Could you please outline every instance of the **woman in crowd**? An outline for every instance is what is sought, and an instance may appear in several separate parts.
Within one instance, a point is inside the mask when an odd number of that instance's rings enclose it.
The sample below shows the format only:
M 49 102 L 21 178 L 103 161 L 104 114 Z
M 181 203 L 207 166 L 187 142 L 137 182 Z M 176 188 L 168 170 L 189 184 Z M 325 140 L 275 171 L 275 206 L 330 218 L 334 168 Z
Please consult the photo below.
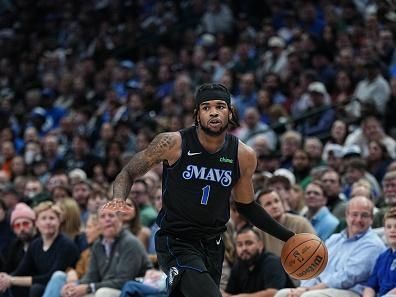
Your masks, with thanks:
M 85 231 L 86 238 L 88 243 L 89 247 L 84 250 L 81 254 L 79 259 L 76 265 L 75 269 L 71 267 L 66 272 L 62 271 L 57 271 L 52 275 L 51 279 L 47 285 L 43 297 L 59 297 L 62 288 L 66 283 L 78 281 L 87 271 L 90 257 L 90 246 L 98 239 L 101 232 L 98 222 L 98 218 L 97 214 L 90 214 L 87 221 L 87 225 Z
M 60 270 L 64 271 L 69 267 L 74 267 L 79 256 L 79 252 L 77 246 L 68 238 L 64 235 L 60 233 L 61 215 L 61 209 L 51 201 L 44 201 L 34 208 L 37 217 L 36 224 L 41 236 L 32 242 L 28 249 L 26 254 L 22 262 L 15 272 L 11 275 L 4 273 L 0 273 L 0 293 L 14 286 L 29 287 L 29 292 L 24 296 L 17 297 L 41 297 L 44 291 L 45 287 L 51 276 L 54 272 Z
M 380 141 L 376 140 L 371 140 L 368 145 L 369 152 L 366 158 L 368 171 L 375 177 L 379 184 L 382 182 L 382 179 L 386 172 L 388 167 L 392 160 L 389 156 L 387 149 L 384 144 Z
M 142 225 L 140 221 L 140 217 L 139 208 L 137 204 L 134 199 L 127 198 L 126 202 L 129 206 L 133 207 L 134 211 L 129 213 L 124 213 L 123 212 L 122 217 L 124 224 L 124 226 L 140 240 L 145 248 L 147 250 L 149 243 L 150 236 L 151 232 L 149 228 Z
M 87 242 L 85 234 L 81 232 L 81 226 L 80 209 L 75 199 L 70 198 L 66 198 L 57 202 L 62 212 L 61 232 L 64 234 L 75 243 L 81 252 L 87 248 Z

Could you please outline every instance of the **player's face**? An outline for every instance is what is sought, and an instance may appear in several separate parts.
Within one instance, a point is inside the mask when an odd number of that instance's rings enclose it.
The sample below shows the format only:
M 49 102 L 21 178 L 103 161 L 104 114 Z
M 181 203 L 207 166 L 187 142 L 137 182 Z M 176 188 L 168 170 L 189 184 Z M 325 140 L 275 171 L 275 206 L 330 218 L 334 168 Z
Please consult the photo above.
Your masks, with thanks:
M 258 236 L 251 230 L 249 230 L 249 231 L 238 234 L 236 240 L 236 249 L 238 258 L 242 260 L 247 262 L 251 259 L 255 258 L 256 257 L 262 252 L 263 248 L 263 244 L 261 240 L 259 240 Z
M 384 231 L 388 245 L 394 249 L 396 248 L 396 218 L 388 218 L 385 220 L 384 227 Z
M 222 100 L 211 100 L 202 103 L 199 107 L 198 118 L 199 124 L 202 130 L 207 134 L 211 136 L 218 136 L 222 134 L 227 130 L 229 123 L 230 118 L 231 120 L 231 113 L 229 108 L 227 104 Z

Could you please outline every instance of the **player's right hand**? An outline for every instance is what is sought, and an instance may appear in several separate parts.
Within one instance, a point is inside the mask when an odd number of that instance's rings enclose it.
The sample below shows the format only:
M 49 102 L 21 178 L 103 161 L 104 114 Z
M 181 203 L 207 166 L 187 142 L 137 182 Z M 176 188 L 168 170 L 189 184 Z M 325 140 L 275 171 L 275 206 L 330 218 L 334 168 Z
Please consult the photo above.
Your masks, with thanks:
M 121 199 L 114 199 L 110 201 L 109 200 L 106 204 L 105 203 L 101 209 L 102 210 L 108 210 L 116 212 L 120 212 L 128 214 L 132 213 L 134 211 L 134 207 L 127 204 L 125 200 Z

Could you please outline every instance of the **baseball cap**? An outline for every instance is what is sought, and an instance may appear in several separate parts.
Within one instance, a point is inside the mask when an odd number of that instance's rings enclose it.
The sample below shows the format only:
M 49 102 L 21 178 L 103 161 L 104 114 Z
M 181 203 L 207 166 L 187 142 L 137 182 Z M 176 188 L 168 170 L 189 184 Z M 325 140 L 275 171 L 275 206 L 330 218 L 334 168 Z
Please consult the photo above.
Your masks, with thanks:
M 342 158 L 352 157 L 355 156 L 360 157 L 361 155 L 361 150 L 359 146 L 357 145 L 351 145 L 343 148 L 342 154 Z
M 327 93 L 327 91 L 325 85 L 322 83 L 317 81 L 309 84 L 308 89 L 309 92 L 313 92 L 323 94 L 321 95 L 326 95 Z
M 132 69 L 136 66 L 135 65 L 131 60 L 122 60 L 119 65 L 123 68 L 128 69 Z
M 344 147 L 338 144 L 336 144 L 330 143 L 325 146 L 323 154 L 323 159 L 326 160 L 331 153 L 334 157 L 338 158 L 342 158 L 343 156 L 343 149 Z
M 296 183 L 296 179 L 294 174 L 289 170 L 285 168 L 280 168 L 276 170 L 275 170 L 273 174 L 275 176 L 281 176 L 286 177 L 289 181 L 291 185 L 294 185 Z
M 270 38 L 268 42 L 268 46 L 271 47 L 278 47 L 283 48 L 285 47 L 285 43 L 283 39 L 277 36 L 274 36 Z
M 74 168 L 76 169 L 71 170 L 68 175 L 70 179 L 85 180 L 87 179 L 87 175 L 85 171 L 79 168 Z
M 35 107 L 31 112 L 31 116 L 33 117 L 37 116 L 42 117 L 46 117 L 46 112 L 44 108 L 40 107 Z
M 141 85 L 140 82 L 134 79 L 133 79 L 126 81 L 126 88 L 131 89 L 141 89 Z

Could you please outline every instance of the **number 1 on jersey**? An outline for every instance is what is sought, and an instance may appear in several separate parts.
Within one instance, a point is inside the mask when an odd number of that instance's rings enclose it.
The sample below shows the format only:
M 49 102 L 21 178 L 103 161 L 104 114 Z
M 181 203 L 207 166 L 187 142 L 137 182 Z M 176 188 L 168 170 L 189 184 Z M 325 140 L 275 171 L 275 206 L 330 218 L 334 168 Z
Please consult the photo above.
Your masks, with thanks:
M 210 185 L 208 185 L 204 187 L 203 186 L 202 191 L 203 191 L 201 199 L 201 204 L 203 205 L 207 205 L 209 197 L 210 191 Z

